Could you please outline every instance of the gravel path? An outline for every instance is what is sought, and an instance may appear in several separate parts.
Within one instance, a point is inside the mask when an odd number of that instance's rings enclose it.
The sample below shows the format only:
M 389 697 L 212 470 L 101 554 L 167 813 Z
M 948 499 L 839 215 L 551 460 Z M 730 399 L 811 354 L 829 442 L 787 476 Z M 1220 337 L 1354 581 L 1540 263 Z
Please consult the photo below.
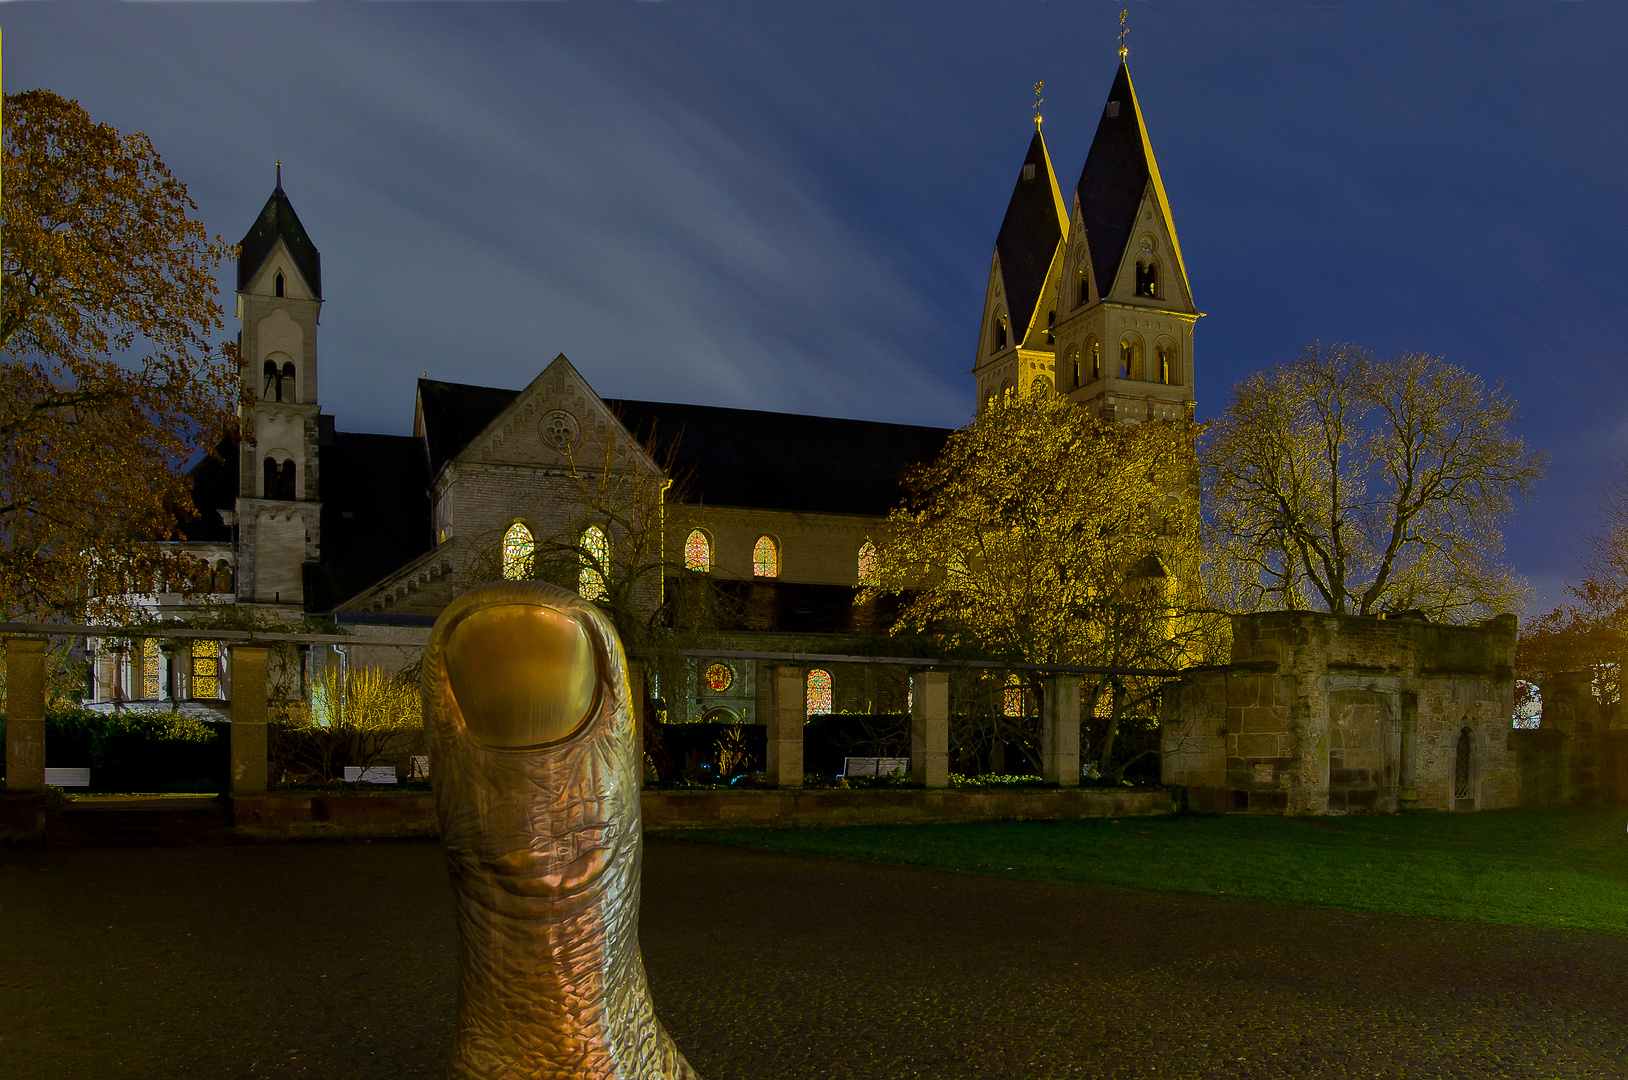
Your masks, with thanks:
M 660 1016 L 706 1080 L 802 1078 L 1301 1077 L 1628 1077 L 1628 938 L 969 877 L 651 840 L 647 848 L 642 941 Z M 100 850 L 0 849 L 0 1078 L 438 1077 L 454 1011 L 454 967 L 450 891 L 433 842 Z

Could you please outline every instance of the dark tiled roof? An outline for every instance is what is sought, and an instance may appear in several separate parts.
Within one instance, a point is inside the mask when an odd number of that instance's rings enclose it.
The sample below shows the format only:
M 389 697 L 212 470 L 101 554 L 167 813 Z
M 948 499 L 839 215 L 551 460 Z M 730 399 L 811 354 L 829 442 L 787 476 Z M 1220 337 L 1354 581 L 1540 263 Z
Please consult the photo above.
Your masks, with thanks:
M 306 609 L 316 611 L 331 609 L 427 551 L 433 540 L 424 456 L 421 442 L 414 437 L 334 432 L 319 450 L 321 493 L 321 563 L 307 579 Z
M 681 484 L 684 502 L 784 510 L 882 515 L 899 504 L 902 494 L 898 479 L 904 468 L 936 457 L 949 433 L 948 429 L 707 406 L 606 399 L 607 406 L 665 467 L 671 454 L 671 476 Z M 419 394 L 432 477 L 475 438 L 519 395 L 517 391 L 420 379 Z
M 1045 279 L 1063 232 L 1059 218 L 1054 178 L 1041 134 L 1037 130 L 1032 139 L 996 240 L 1009 308 L 1010 327 L 1013 339 L 1021 342 L 1026 335 L 1045 284 Z M 1030 165 L 1034 166 L 1032 178 L 1026 178 Z
M 606 404 L 638 439 L 652 448 L 658 463 L 669 467 L 684 502 L 794 511 L 883 515 L 901 502 L 900 474 L 906 467 L 932 460 L 942 448 L 950 429 L 705 406 L 606 399 Z
M 1099 296 L 1110 292 L 1135 223 L 1137 212 L 1151 173 L 1137 104 L 1126 65 L 1120 65 L 1076 189 L 1083 216 Z M 1114 103 L 1118 104 L 1117 116 L 1109 115 Z
M 299 270 L 317 299 L 321 299 L 320 256 L 304 229 L 280 185 L 275 189 L 254 224 L 242 240 L 238 266 L 238 291 L 243 291 L 273 249 L 279 236 L 284 240 Z
M 178 531 L 183 539 L 195 542 L 231 542 L 233 529 L 224 522 L 221 513 L 234 513 L 239 486 L 239 453 L 235 437 L 226 437 L 215 447 L 218 458 L 207 454 L 187 472 L 192 488 L 192 499 L 198 515 L 178 521 Z
M 460 452 L 518 396 L 518 391 L 421 379 L 418 383 L 418 394 L 429 458 L 429 475 L 432 479 L 445 463 Z

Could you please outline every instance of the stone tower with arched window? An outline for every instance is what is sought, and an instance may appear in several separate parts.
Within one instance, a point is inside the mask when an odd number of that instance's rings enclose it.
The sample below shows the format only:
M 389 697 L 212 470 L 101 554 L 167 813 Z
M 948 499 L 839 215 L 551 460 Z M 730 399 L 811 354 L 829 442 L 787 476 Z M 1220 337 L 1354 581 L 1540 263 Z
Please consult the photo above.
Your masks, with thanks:
M 298 606 L 304 601 L 304 566 L 320 555 L 319 411 L 317 377 L 317 332 L 321 302 L 320 258 L 280 184 L 280 169 L 278 184 L 240 246 L 237 289 L 241 373 L 252 405 L 244 423 L 236 517 L 239 565 L 237 585 L 239 600 Z
M 1054 382 L 1054 322 L 1057 317 L 1056 266 L 1063 251 L 1067 218 L 1044 139 L 1037 129 L 1032 138 L 995 243 L 978 346 L 972 371 L 976 378 L 979 408 L 999 396 L 1026 394 L 1036 382 Z
M 1169 204 L 1127 66 L 1120 63 L 1072 200 L 1061 258 L 1055 260 L 1046 291 L 1057 298 L 1055 337 L 1057 389 L 1105 418 L 1132 421 L 1189 417 L 1193 407 L 1193 323 L 1201 316 L 1194 306 Z

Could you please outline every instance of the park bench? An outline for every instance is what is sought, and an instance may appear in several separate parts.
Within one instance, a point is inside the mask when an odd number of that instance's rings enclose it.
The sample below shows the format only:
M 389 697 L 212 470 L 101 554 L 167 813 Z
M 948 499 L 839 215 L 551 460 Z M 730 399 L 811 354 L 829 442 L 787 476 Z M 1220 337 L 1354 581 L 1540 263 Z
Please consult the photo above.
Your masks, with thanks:
M 44 781 L 46 785 L 60 788 L 77 787 L 89 788 L 90 784 L 90 771 L 89 767 L 79 768 L 48 768 L 44 768 Z
M 895 773 L 909 773 L 910 757 L 845 757 L 842 776 L 847 777 L 872 776 L 885 776 Z
M 392 784 L 399 783 L 394 766 L 383 766 L 361 767 L 345 766 L 344 771 L 344 781 L 353 783 Z

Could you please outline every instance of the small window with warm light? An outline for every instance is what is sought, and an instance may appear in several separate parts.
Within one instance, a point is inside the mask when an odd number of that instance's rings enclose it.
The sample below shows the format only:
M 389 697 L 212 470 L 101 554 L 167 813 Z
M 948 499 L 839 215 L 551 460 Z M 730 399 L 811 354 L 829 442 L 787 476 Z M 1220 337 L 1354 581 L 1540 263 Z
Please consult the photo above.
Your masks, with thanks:
M 711 570 L 711 552 L 710 543 L 705 533 L 699 529 L 694 529 L 689 533 L 684 545 L 684 565 L 687 570 L 705 573 Z
M 762 535 L 756 542 L 753 549 L 753 572 L 755 577 L 775 578 L 780 574 L 780 551 L 776 541 L 768 535 Z

